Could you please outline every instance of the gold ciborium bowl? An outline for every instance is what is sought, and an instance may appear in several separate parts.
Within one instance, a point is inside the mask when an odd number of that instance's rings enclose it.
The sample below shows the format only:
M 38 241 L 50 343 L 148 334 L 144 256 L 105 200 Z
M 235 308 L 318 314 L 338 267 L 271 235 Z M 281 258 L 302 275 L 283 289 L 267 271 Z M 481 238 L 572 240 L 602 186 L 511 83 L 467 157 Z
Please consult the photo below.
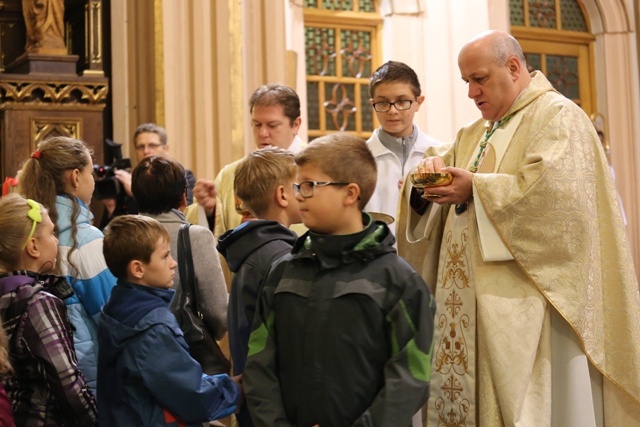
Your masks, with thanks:
M 430 173 L 414 173 L 410 174 L 410 181 L 414 187 L 423 189 L 448 185 L 451 183 L 453 178 L 451 174 L 442 172 L 432 172 Z M 422 197 L 424 198 L 431 197 L 440 197 L 437 195 L 430 195 L 425 192 Z

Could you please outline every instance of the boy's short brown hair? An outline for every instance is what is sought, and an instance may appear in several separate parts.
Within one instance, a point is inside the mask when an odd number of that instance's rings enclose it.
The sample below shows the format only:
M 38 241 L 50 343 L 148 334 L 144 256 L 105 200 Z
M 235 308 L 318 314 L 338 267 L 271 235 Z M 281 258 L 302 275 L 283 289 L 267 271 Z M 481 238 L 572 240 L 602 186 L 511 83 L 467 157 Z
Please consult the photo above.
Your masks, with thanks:
M 266 213 L 273 200 L 273 193 L 279 185 L 290 185 L 295 178 L 296 170 L 293 153 L 278 147 L 266 147 L 248 154 L 237 166 L 234 179 L 234 187 L 236 196 L 252 214 L 259 218 Z
M 360 188 L 359 208 L 363 210 L 375 190 L 377 177 L 377 168 L 374 156 L 363 139 L 347 133 L 339 132 L 323 136 L 314 140 L 301 152 L 295 156 L 295 161 L 298 166 L 309 164 L 316 166 L 333 180 L 340 182 L 356 183 Z
M 404 63 L 395 61 L 388 61 L 377 69 L 375 70 L 370 79 L 370 83 L 369 87 L 370 97 L 374 98 L 375 89 L 379 84 L 392 82 L 397 83 L 405 83 L 410 85 L 413 94 L 416 98 L 421 95 L 421 89 L 418 77 L 414 70 Z
M 104 233 L 103 252 L 107 266 L 115 277 L 122 280 L 127 279 L 128 266 L 131 261 L 138 260 L 146 264 L 150 262 L 151 256 L 155 249 L 159 239 L 163 238 L 169 241 L 169 234 L 163 225 L 153 218 L 137 215 L 123 215 L 115 218 L 110 222 Z

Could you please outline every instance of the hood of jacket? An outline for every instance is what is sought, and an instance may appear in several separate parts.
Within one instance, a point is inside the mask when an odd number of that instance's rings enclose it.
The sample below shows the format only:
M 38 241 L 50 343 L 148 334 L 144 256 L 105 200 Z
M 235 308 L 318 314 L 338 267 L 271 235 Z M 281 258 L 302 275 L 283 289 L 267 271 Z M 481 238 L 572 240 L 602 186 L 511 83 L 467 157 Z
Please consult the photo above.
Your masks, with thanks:
M 127 341 L 144 332 L 151 327 L 160 323 L 166 324 L 166 316 L 173 316 L 168 310 L 169 304 L 175 293 L 174 289 L 164 289 L 148 287 L 127 282 L 119 281 L 112 291 L 111 296 L 101 315 L 101 330 L 106 332 L 103 336 L 108 335 L 110 343 L 108 355 L 105 351 L 105 356 L 110 360 L 114 360 L 126 345 Z M 157 310 L 160 308 L 166 308 L 166 310 Z M 174 321 L 177 329 L 180 329 Z
M 218 242 L 217 249 L 225 258 L 232 272 L 237 272 L 248 256 L 267 243 L 277 240 L 282 240 L 293 246 L 298 236 L 292 231 L 275 221 L 265 220 L 251 220 L 243 223 L 234 229 L 227 231 L 219 237 Z M 245 236 L 250 233 L 250 237 Z
M 386 224 L 381 221 L 374 221 L 369 214 L 363 212 L 363 223 L 366 224 L 362 231 L 348 235 L 336 235 L 322 234 L 309 231 L 298 240 L 292 250 L 293 257 L 298 259 L 309 258 L 315 258 L 320 264 L 320 269 L 329 269 L 362 260 L 368 262 L 390 252 L 396 252 L 394 246 L 395 238 Z
M 40 274 L 35 272 L 24 270 L 20 270 L 0 275 L 0 296 L 14 291 L 19 287 L 29 284 L 29 288 L 22 291 L 24 296 L 30 297 L 36 292 L 41 289 L 63 300 L 67 299 L 75 293 L 72 288 L 63 276 L 59 276 L 46 274 Z

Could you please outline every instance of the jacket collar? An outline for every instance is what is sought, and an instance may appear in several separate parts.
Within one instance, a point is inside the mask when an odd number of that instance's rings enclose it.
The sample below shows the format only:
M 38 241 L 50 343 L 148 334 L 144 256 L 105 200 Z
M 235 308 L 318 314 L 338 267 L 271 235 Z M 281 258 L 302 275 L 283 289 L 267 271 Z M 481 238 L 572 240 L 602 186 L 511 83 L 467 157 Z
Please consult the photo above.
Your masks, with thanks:
M 142 215 L 155 219 L 162 223 L 173 223 L 182 224 L 187 223 L 186 218 L 182 212 L 176 209 L 171 209 L 170 211 L 159 214 L 152 214 L 141 212 Z
M 316 259 L 322 269 L 334 268 L 361 260 L 366 262 L 374 259 L 386 253 L 395 252 L 393 246 L 395 239 L 386 224 L 381 221 L 374 221 L 370 215 L 363 212 L 363 223 L 366 224 L 362 231 L 347 235 L 336 235 L 322 234 L 309 231 L 298 240 L 292 251 L 294 258 L 301 259 L 309 258 Z

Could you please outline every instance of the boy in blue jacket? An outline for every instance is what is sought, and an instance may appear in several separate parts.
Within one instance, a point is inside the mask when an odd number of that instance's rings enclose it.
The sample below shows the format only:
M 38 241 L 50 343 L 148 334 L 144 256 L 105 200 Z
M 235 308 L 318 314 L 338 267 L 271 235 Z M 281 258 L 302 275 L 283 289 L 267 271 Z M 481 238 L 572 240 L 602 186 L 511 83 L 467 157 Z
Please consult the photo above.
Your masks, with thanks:
M 119 280 L 103 310 L 99 326 L 98 339 L 100 351 L 98 361 L 98 402 L 99 424 L 103 426 L 128 426 L 201 425 L 205 422 L 225 417 L 236 411 L 243 396 L 238 379 L 224 375 L 204 376 L 201 367 L 189 354 L 186 342 L 175 318 L 168 306 L 175 292 L 172 287 L 176 264 L 170 254 L 169 237 L 165 228 L 156 220 L 143 216 L 124 215 L 113 220 L 105 233 L 103 253 L 109 269 Z

